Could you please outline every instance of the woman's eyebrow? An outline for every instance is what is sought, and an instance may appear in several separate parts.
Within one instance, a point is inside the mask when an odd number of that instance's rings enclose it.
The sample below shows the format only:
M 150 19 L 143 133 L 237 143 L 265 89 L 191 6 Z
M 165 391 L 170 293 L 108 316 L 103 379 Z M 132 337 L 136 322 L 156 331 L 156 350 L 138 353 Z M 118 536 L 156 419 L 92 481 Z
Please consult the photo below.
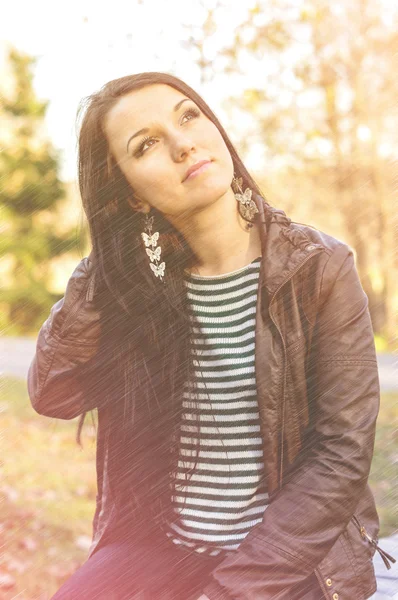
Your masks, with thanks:
M 138 131 L 130 137 L 127 143 L 126 152 L 128 152 L 128 150 L 129 144 L 131 140 L 139 135 L 149 132 L 149 128 L 143 128 Z M 189 98 L 184 98 L 176 104 L 172 112 L 176 112 L 185 101 L 187 101 L 192 100 Z

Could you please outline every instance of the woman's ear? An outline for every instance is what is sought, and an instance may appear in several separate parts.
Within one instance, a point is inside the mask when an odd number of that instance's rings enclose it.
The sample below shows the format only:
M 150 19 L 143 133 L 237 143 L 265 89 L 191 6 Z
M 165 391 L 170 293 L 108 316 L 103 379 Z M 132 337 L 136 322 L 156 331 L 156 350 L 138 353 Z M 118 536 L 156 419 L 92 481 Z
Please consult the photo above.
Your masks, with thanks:
M 149 213 L 151 208 L 149 204 L 133 197 L 133 198 L 128 197 L 130 198 L 127 199 L 130 205 L 135 211 L 144 213 Z

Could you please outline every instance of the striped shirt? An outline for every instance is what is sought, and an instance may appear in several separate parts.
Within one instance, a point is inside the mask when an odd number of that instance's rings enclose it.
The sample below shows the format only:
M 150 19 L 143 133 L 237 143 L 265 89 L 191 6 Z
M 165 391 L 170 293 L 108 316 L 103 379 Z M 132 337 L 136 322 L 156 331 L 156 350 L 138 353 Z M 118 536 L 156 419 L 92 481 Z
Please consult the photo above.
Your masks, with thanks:
M 222 552 L 235 551 L 254 525 L 260 523 L 269 501 L 266 487 L 255 378 L 255 331 L 256 303 L 261 256 L 241 269 L 217 276 L 198 276 L 186 272 L 184 278 L 191 313 L 195 318 L 206 339 L 198 337 L 198 327 L 192 326 L 191 350 L 194 354 L 195 374 L 193 384 L 185 386 L 180 434 L 180 453 L 171 480 L 173 511 L 179 516 L 176 522 L 167 525 L 166 535 L 177 545 L 182 544 L 199 553 L 215 556 Z M 196 414 L 202 441 L 197 457 L 194 442 L 197 437 L 196 426 L 191 425 Z M 196 470 L 190 473 L 197 460 Z

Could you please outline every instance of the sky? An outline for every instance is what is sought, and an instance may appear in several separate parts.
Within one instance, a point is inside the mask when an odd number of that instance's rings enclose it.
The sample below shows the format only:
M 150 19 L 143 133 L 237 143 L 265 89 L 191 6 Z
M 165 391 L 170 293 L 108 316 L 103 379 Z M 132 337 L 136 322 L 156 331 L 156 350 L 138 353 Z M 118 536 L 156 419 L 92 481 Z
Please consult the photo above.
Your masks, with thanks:
M 1 45 L 13 44 L 19 49 L 37 57 L 34 81 L 34 87 L 39 98 L 49 100 L 46 121 L 47 132 L 55 147 L 62 151 L 61 180 L 76 179 L 76 148 L 77 138 L 76 115 L 79 102 L 86 96 L 100 88 L 107 81 L 124 75 L 146 71 L 165 71 L 173 73 L 184 80 L 201 94 L 222 121 L 224 115 L 221 104 L 226 93 L 234 94 L 238 91 L 230 79 L 228 87 L 225 79 L 206 87 L 201 85 L 199 71 L 193 63 L 191 54 L 182 48 L 180 42 L 187 35 L 182 23 L 193 23 L 200 28 L 206 15 L 199 1 L 170 0 L 163 2 L 156 0 L 115 0 L 111 3 L 101 4 L 92 0 L 75 0 L 65 3 L 43 0 L 37 0 L 33 3 L 23 0 L 17 3 L 8 3 L 2 14 L 0 25 L 0 41 Z M 229 40 L 236 26 L 244 17 L 252 2 L 248 0 L 244 3 L 226 3 L 225 11 L 217 29 L 217 39 Z

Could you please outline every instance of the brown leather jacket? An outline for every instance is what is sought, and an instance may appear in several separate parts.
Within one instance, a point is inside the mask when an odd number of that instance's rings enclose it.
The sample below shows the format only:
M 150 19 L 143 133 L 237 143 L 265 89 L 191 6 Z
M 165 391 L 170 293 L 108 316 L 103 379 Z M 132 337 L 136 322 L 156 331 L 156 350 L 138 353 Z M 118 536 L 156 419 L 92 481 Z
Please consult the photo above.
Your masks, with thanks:
M 270 207 L 256 195 L 261 218 L 262 258 L 257 304 L 255 360 L 259 410 L 263 435 L 265 468 L 271 501 L 260 524 L 254 526 L 236 552 L 222 560 L 211 573 L 211 583 L 202 591 L 212 600 L 236 598 L 247 600 L 291 599 L 291 591 L 314 571 L 326 599 L 334 600 L 366 600 L 377 590 L 372 558 L 377 549 L 389 569 L 388 559 L 396 562 L 377 546 L 379 522 L 372 493 L 367 483 L 373 453 L 376 421 L 380 403 L 380 390 L 372 326 L 368 309 L 368 300 L 359 280 L 352 250 L 343 242 L 314 228 L 292 222 L 282 210 Z M 28 373 L 28 390 L 33 407 L 39 414 L 64 419 L 71 419 L 96 406 L 88 404 L 83 388 L 77 385 L 75 376 L 79 366 L 96 353 L 100 318 L 93 305 L 94 264 L 85 257 L 77 266 L 68 283 L 64 298 L 54 305 L 38 336 L 36 353 Z M 97 474 L 98 491 L 90 556 L 100 548 L 106 533 L 116 521 L 118 511 L 109 483 L 107 426 L 110 416 L 108 407 L 98 407 Z

